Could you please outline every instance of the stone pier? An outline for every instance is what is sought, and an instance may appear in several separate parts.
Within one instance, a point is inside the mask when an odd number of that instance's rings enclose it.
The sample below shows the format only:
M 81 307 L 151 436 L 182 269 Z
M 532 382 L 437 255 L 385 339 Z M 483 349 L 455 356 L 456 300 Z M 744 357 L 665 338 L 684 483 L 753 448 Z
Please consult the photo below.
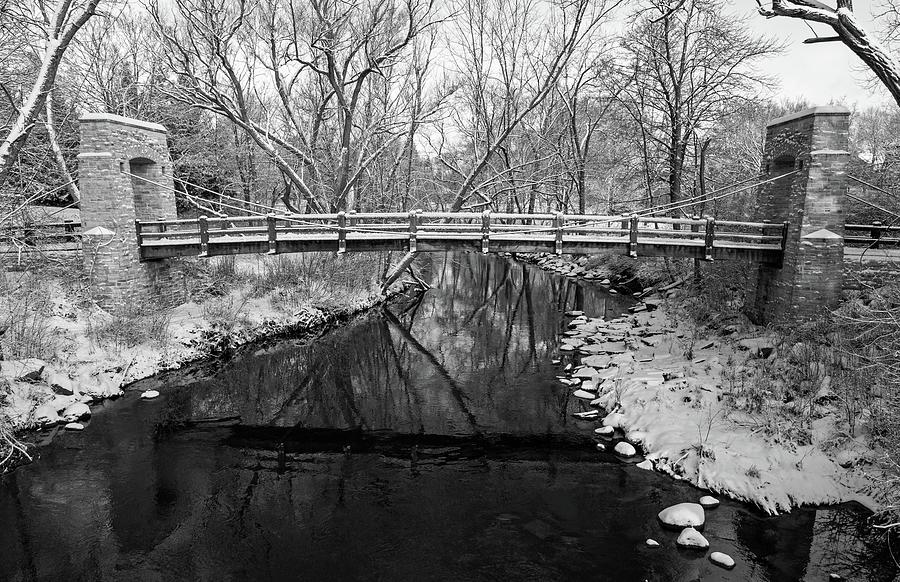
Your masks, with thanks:
M 837 306 L 842 290 L 846 184 L 846 170 L 849 159 L 849 111 L 842 107 L 816 107 L 773 120 L 767 125 L 761 178 L 769 179 L 782 175 L 790 175 L 760 187 L 757 216 L 761 220 L 790 221 L 782 268 L 762 265 L 758 267 L 754 301 L 748 313 L 758 323 L 783 322 L 795 319 L 808 319 Z
M 78 156 L 78 168 L 85 268 L 90 277 L 97 303 L 108 310 L 124 308 L 130 303 L 144 303 L 153 295 L 163 302 L 170 302 L 175 287 L 172 280 L 175 274 L 169 261 L 140 263 L 135 228 L 135 220 L 176 219 L 176 209 L 166 129 L 162 125 L 105 113 L 83 115 L 80 120 L 80 152 Z

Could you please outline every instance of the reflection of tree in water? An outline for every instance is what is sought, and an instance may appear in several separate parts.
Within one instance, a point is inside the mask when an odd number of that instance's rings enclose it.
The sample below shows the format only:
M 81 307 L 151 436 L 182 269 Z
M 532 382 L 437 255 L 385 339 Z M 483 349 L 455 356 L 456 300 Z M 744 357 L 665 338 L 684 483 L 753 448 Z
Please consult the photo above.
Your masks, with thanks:
M 776 518 L 758 516 L 743 512 L 736 514 L 735 526 L 738 541 L 759 557 L 759 566 L 766 570 L 768 580 L 826 579 L 831 574 L 840 574 L 846 580 L 885 581 L 894 579 L 896 571 L 886 540 L 873 532 L 862 511 L 852 510 L 846 505 L 822 510 L 798 509 Z
M 558 432 L 566 425 L 567 392 L 554 383 L 549 362 L 555 350 L 563 323 L 559 310 L 583 305 L 590 300 L 601 314 L 607 309 L 603 292 L 587 293 L 579 286 L 518 263 L 472 254 L 461 253 L 433 257 L 422 265 L 422 274 L 434 288 L 421 296 L 393 304 L 382 313 L 372 313 L 308 345 L 288 346 L 236 357 L 213 376 L 189 387 L 193 417 L 218 417 L 239 413 L 244 424 L 316 427 L 355 427 L 444 434 L 519 431 Z

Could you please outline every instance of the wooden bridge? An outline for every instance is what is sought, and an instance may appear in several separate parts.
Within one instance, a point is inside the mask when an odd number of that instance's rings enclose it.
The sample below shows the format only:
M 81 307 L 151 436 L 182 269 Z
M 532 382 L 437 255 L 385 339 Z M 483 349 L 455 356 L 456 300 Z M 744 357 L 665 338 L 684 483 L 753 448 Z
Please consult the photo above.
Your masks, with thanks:
M 721 221 L 711 219 L 683 219 L 658 217 L 546 214 L 413 212 L 404 213 L 353 213 L 252 216 L 145 221 L 138 220 L 135 224 L 141 261 L 148 261 L 176 257 L 266 253 L 271 254 L 320 251 L 349 252 L 388 250 L 419 252 L 458 250 L 483 252 L 544 252 L 584 254 L 618 250 L 631 256 L 662 256 L 703 259 L 744 258 L 769 264 L 781 264 L 788 228 L 788 223 Z

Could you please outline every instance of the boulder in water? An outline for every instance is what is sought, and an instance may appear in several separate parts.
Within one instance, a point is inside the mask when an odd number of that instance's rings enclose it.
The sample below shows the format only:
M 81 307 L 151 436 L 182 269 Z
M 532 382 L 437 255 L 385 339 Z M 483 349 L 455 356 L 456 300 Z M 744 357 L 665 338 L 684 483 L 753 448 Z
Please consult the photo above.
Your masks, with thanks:
M 621 441 L 615 445 L 614 450 L 618 454 L 625 457 L 630 457 L 634 456 L 637 452 L 634 446 L 627 442 Z
M 719 506 L 720 503 L 719 500 L 714 497 L 710 496 L 704 496 L 699 499 L 700 505 L 705 509 L 713 509 Z
M 140 398 L 147 400 L 156 398 L 161 394 L 156 390 L 151 389 L 141 393 Z
M 614 433 L 615 429 L 609 426 L 605 426 L 594 429 L 594 433 L 603 436 L 610 436 Z
M 651 461 L 647 459 L 645 459 L 645 460 L 641 462 L 636 464 L 636 467 L 641 469 L 648 470 L 653 470 L 653 465 Z
M 593 393 L 585 390 L 580 389 L 575 391 L 574 391 L 573 395 L 578 398 L 588 400 L 592 400 L 597 396 Z
M 34 419 L 36 423 L 45 426 L 49 426 L 57 424 L 63 420 L 59 415 L 56 407 L 51 404 L 43 404 L 36 409 L 34 413 Z
M 91 412 L 90 408 L 87 404 L 80 402 L 76 402 L 67 406 L 63 411 L 62 416 L 65 422 L 70 423 L 82 418 L 90 416 Z
M 710 561 L 715 564 L 719 566 L 729 570 L 735 568 L 735 562 L 733 558 L 727 554 L 720 552 L 712 552 L 709 557 Z
M 705 513 L 703 507 L 696 503 L 681 503 L 669 507 L 661 511 L 658 515 L 659 520 L 664 524 L 673 527 L 683 528 L 692 527 L 702 527 L 705 522 Z
M 681 533 L 676 540 L 677 545 L 687 548 L 698 549 L 707 549 L 709 546 L 709 542 L 702 534 L 692 527 L 686 527 Z
M 652 539 L 648 539 L 645 541 L 645 545 L 649 547 L 658 547 L 661 545 L 656 540 Z
M 83 424 L 76 422 L 69 422 L 63 427 L 67 430 L 74 431 L 81 431 L 85 428 Z

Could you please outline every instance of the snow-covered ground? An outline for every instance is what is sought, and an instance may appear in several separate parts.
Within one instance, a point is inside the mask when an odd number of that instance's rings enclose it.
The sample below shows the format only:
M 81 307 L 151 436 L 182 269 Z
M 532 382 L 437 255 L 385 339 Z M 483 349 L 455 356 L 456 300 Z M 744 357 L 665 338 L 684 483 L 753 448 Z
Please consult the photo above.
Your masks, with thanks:
M 864 470 L 861 439 L 842 438 L 841 411 L 828 397 L 833 391 L 828 377 L 820 379 L 819 397 L 807 402 L 813 408 L 807 416 L 771 397 L 756 408 L 745 406 L 746 395 L 763 376 L 775 373 L 791 346 L 779 345 L 778 338 L 744 320 L 724 331 L 726 335 L 703 332 L 675 315 L 677 300 L 668 301 L 653 297 L 635 308 L 636 313 L 609 321 L 586 314 L 572 313 L 571 326 L 562 339 L 561 354 L 578 354 L 582 365 L 566 371 L 572 390 L 594 392 L 594 400 L 582 400 L 586 406 L 601 410 L 597 425 L 615 428 L 596 431 L 605 450 L 612 450 L 612 443 L 623 440 L 636 445 L 650 463 L 641 465 L 687 481 L 699 487 L 758 505 L 764 512 L 779 513 L 800 505 L 831 504 L 855 499 L 874 510 L 879 508 L 872 482 Z M 793 438 L 788 425 L 804 424 L 801 438 Z M 758 390 L 756 395 L 767 399 L 766 390 Z
M 169 314 L 163 337 L 128 346 L 114 341 L 98 341 L 95 328 L 112 318 L 109 314 L 96 309 L 92 311 L 77 309 L 61 287 L 52 289 L 50 315 L 43 323 L 56 346 L 55 356 L 46 361 L 35 359 L 0 361 L 0 377 L 6 380 L 6 405 L 0 412 L 7 417 L 14 430 L 63 422 L 61 413 L 74 402 L 89 402 L 119 395 L 127 384 L 211 355 L 224 334 L 232 347 L 284 333 L 297 333 L 322 327 L 342 317 L 370 308 L 387 298 L 373 290 L 361 290 L 341 294 L 342 305 L 324 309 L 304 304 L 293 312 L 286 312 L 282 301 L 274 292 L 252 298 L 246 285 L 232 289 L 226 296 L 209 299 L 206 305 L 191 302 L 174 307 Z M 228 320 L 228 329 L 223 331 L 211 319 Z M 140 319 L 125 325 L 142 325 Z

